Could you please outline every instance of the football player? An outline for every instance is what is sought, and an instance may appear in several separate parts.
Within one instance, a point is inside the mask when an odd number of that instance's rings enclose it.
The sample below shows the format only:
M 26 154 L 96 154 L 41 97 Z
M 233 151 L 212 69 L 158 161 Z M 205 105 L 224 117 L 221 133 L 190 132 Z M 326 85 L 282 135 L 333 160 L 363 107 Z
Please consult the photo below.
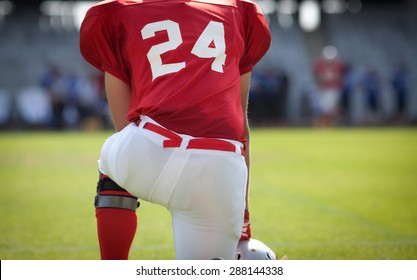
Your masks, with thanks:
M 102 1 L 92 7 L 85 16 L 80 32 L 80 50 L 85 60 L 104 73 L 106 92 L 116 133 L 107 139 L 101 150 L 99 165 L 100 175 L 95 203 L 101 259 L 127 259 L 137 226 L 136 213 L 139 199 L 155 203 L 167 208 L 171 213 L 176 255 L 176 259 L 234 259 L 238 241 L 251 238 L 248 206 L 249 128 L 246 112 L 251 73 L 254 66 L 264 55 L 270 46 L 271 36 L 266 20 L 256 3 L 246 0 L 137 0 Z

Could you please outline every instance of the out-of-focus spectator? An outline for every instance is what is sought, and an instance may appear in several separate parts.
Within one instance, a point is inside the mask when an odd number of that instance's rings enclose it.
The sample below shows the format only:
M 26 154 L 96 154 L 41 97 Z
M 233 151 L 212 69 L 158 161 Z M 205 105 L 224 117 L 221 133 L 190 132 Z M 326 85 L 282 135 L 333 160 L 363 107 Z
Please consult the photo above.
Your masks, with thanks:
M 256 70 L 253 72 L 249 98 L 249 108 L 248 108 L 250 119 L 254 124 L 267 125 L 275 125 L 281 122 L 285 122 L 287 100 L 288 78 L 285 72 L 280 69 L 273 67 L 269 67 L 262 70 Z
M 345 64 L 345 68 L 343 74 L 343 80 L 342 84 L 340 100 L 339 104 L 340 110 L 339 115 L 343 124 L 348 125 L 351 123 L 352 112 L 353 102 L 353 96 L 358 86 L 358 79 L 355 68 L 349 64 Z
M 410 79 L 408 70 L 407 65 L 403 63 L 399 65 L 394 70 L 392 76 L 391 83 L 394 95 L 396 108 L 395 117 L 397 121 L 403 121 L 407 119 L 407 105 L 409 100 L 410 88 Z
M 264 119 L 264 105 L 263 107 L 264 101 L 264 86 L 263 75 L 261 71 L 255 68 L 252 74 L 249 96 L 248 105 L 248 111 L 249 119 L 252 124 L 257 125 Z
M 64 129 L 64 114 L 66 94 L 66 86 L 64 77 L 61 69 L 55 65 L 49 63 L 45 68 L 43 73 L 40 78 L 40 85 L 48 92 L 52 108 L 52 115 L 50 125 L 51 128 L 56 129 Z
M 28 86 L 30 87 L 22 88 L 16 95 L 16 108 L 20 119 L 24 125 L 28 128 L 46 128 L 51 119 L 51 112 L 52 112 L 50 100 L 48 93 L 42 88 L 38 86 Z
M 370 124 L 375 124 L 381 121 L 381 78 L 379 73 L 376 68 L 370 66 L 364 74 L 362 81 L 362 84 L 366 100 L 366 107 L 368 115 L 366 122 Z
M 52 90 L 56 80 L 61 76 L 61 70 L 56 65 L 52 64 L 47 64 L 44 69 L 44 71 L 41 75 L 40 80 L 40 85 L 47 90 Z
M 282 69 L 278 69 L 278 78 L 279 82 L 278 89 L 278 121 L 282 123 L 287 123 L 287 119 L 288 96 L 289 86 L 290 82 L 289 77 L 286 72 L 285 73 Z
M 81 118 L 81 127 L 88 130 L 99 129 L 107 126 L 110 121 L 108 109 L 108 105 L 106 99 L 104 91 L 103 75 L 101 73 L 97 74 L 93 73 L 92 74 L 84 77 L 79 77 L 77 84 L 77 88 L 79 99 L 79 107 Z
M 12 117 L 12 102 L 13 102 L 11 94 L 5 89 L 1 89 L 0 87 L 0 128 L 5 128 L 10 125 Z
M 50 123 L 50 128 L 55 129 L 100 129 L 103 127 L 108 127 L 109 119 L 108 105 L 105 97 L 104 88 L 104 79 L 102 74 L 80 75 L 76 75 L 72 73 L 63 71 L 62 69 L 54 65 L 47 65 L 44 72 L 40 78 L 40 84 L 44 90 L 48 92 L 52 108 L 52 115 Z
M 63 85 L 60 85 L 60 90 L 64 90 L 61 96 L 63 99 L 64 106 L 63 111 L 63 124 L 65 128 L 78 129 L 81 121 L 80 104 L 80 94 L 78 88 L 78 81 L 80 78 L 70 73 L 66 75 L 63 75 L 60 81 Z
M 327 46 L 323 49 L 322 58 L 316 61 L 313 67 L 315 77 L 319 92 L 319 116 L 318 125 L 322 127 L 329 127 L 334 125 L 337 119 L 338 113 L 338 107 L 343 81 L 343 74 L 345 67 L 344 63 L 338 58 L 337 49 L 332 46 Z
M 319 126 L 318 122 L 320 115 L 320 103 L 319 105 L 320 100 L 319 93 L 316 87 L 311 87 L 307 88 L 303 88 L 300 101 L 300 111 L 301 123 L 315 126 Z
M 266 115 L 267 121 L 271 124 L 277 124 L 277 122 L 281 122 L 285 121 L 286 111 L 287 96 L 288 82 L 288 78 L 284 71 L 278 68 L 269 68 L 264 72 L 265 80 L 264 78 L 265 86 L 265 105 Z

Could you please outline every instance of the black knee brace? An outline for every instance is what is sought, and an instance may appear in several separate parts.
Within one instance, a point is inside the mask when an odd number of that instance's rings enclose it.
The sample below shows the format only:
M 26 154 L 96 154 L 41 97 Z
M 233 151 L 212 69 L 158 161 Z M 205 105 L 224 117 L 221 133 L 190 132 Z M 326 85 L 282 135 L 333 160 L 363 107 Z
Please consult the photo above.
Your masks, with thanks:
M 100 173 L 99 178 L 97 185 L 97 194 L 95 198 L 94 204 L 95 208 L 118 208 L 130 210 L 135 211 L 140 205 L 138 198 L 131 195 L 124 189 L 108 177 Z M 103 194 L 107 191 L 120 192 L 120 194 Z

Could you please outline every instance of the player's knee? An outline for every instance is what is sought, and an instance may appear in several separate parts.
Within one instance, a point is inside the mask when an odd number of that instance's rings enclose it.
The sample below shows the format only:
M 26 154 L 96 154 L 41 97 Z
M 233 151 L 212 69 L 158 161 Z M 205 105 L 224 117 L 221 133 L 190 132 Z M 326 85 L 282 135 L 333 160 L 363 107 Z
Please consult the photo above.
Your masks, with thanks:
M 97 194 L 95 198 L 94 204 L 96 208 L 117 208 L 135 211 L 140 205 L 138 198 L 128 193 L 125 189 L 121 187 L 107 176 L 101 173 L 100 172 L 99 179 L 97 185 Z

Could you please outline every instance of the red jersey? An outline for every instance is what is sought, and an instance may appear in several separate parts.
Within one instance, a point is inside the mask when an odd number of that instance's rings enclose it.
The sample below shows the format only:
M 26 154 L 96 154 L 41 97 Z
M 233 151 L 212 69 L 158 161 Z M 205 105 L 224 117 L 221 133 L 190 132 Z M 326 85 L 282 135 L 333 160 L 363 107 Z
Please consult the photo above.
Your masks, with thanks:
M 240 76 L 250 71 L 268 50 L 271 39 L 268 26 L 258 6 L 252 2 L 245 0 L 151 0 L 133 1 L 122 0 L 118 1 L 104 1 L 92 7 L 87 13 L 80 30 L 80 49 L 83 56 L 90 64 L 102 71 L 106 71 L 129 84 L 132 90 L 128 119 L 134 122 L 141 115 L 147 115 L 169 129 L 181 133 L 199 137 L 211 137 L 244 141 L 244 117 L 241 106 L 240 93 Z
M 318 60 L 314 66 L 314 70 L 319 87 L 323 89 L 340 89 L 342 85 L 343 79 L 343 73 L 345 68 L 343 63 L 338 60 Z

